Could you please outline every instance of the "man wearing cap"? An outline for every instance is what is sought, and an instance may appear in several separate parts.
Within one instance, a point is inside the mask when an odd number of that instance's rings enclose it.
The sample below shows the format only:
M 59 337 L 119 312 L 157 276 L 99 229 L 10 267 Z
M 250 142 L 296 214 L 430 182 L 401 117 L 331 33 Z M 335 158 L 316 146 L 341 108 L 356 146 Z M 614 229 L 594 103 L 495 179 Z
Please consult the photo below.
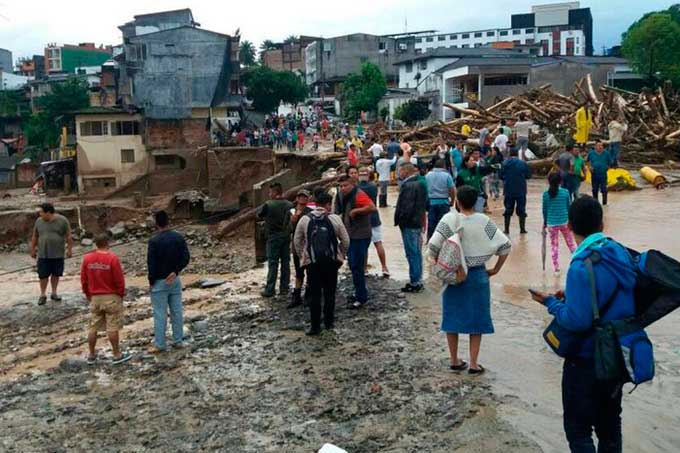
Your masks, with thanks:
M 295 207 L 292 209 L 291 220 L 290 218 L 291 226 L 290 231 L 295 232 L 298 223 L 301 218 L 311 212 L 313 210 L 309 205 L 310 193 L 307 189 L 302 189 L 297 192 Z M 301 294 L 305 275 L 305 270 L 300 263 L 300 258 L 295 248 L 293 246 L 293 260 L 295 271 L 295 285 L 292 296 L 292 299 L 287 308 L 293 308 L 302 305 L 303 302 Z M 305 294 L 307 298 L 307 290 Z

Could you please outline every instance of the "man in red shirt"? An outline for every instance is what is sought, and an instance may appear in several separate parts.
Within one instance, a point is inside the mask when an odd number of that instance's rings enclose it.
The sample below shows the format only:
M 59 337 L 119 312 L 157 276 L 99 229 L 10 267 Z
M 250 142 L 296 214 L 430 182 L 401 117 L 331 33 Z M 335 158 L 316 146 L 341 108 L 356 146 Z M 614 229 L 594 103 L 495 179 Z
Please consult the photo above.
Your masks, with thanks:
M 91 318 L 88 335 L 89 355 L 87 360 L 89 364 L 94 364 L 96 360 L 96 350 L 97 332 L 106 331 L 113 351 L 113 364 L 125 362 L 132 357 L 127 353 L 121 353 L 119 345 L 119 331 L 123 325 L 123 314 L 124 310 L 123 299 L 125 292 L 125 283 L 122 268 L 117 256 L 109 250 L 109 237 L 105 234 L 95 237 L 96 250 L 85 255 L 81 267 L 81 282 L 82 290 L 90 304 Z

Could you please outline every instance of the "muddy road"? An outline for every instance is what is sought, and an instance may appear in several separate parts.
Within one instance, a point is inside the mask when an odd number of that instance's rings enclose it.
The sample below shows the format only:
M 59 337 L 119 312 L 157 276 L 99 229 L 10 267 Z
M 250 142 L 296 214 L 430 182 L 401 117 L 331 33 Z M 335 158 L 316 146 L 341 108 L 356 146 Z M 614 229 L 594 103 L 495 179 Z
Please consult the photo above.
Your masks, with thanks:
M 259 295 L 266 269 L 253 267 L 252 234 L 246 233 L 223 244 L 207 246 L 201 232 L 196 230 L 192 253 L 196 258 L 184 279 L 186 332 L 189 347 L 157 357 L 145 354 L 152 335 L 151 310 L 144 275 L 144 243 L 118 250 L 129 278 L 123 345 L 135 356 L 129 363 L 113 368 L 105 358 L 93 367 L 84 364 L 88 312 L 79 290 L 77 259 L 70 262 L 62 289 L 64 302 L 37 308 L 37 279 L 31 271 L 0 277 L 0 451 L 262 451 L 311 452 L 329 441 L 351 452 L 488 452 L 492 451 L 561 452 L 567 449 L 562 431 L 560 391 L 561 361 L 544 346 L 540 334 L 550 318 L 527 298 L 527 287 L 558 288 L 564 280 L 540 269 L 540 182 L 531 186 L 529 236 L 511 233 L 514 249 L 507 266 L 493 283 L 495 335 L 484 337 L 480 360 L 490 372 L 479 378 L 448 372 L 445 339 L 439 331 L 439 296 L 431 290 L 405 299 L 397 290 L 408 273 L 398 232 L 391 225 L 392 208 L 381 209 L 385 228 L 385 241 L 392 280 L 369 278 L 371 304 L 363 311 L 346 310 L 344 293 L 349 287 L 345 273 L 337 300 L 338 328 L 313 339 L 304 336 L 309 316 L 303 309 L 286 310 L 287 299 L 264 300 Z M 624 444 L 627 451 L 675 452 L 680 442 L 680 364 L 679 312 L 667 317 L 649 330 L 657 358 L 657 378 L 624 398 Z M 680 190 L 658 192 L 651 190 L 612 195 L 606 212 L 607 232 L 632 247 L 660 249 L 680 258 L 680 243 L 674 240 L 680 208 Z M 0 271 L 31 263 L 25 254 L 0 254 Z M 209 276 L 226 281 L 218 287 L 203 290 L 197 282 Z M 100 338 L 101 356 L 111 356 L 107 344 Z M 379 269 L 374 251 L 370 251 L 372 270 Z M 568 258 L 564 247 L 561 266 L 566 269 Z M 493 215 L 500 221 L 501 209 L 495 205 Z

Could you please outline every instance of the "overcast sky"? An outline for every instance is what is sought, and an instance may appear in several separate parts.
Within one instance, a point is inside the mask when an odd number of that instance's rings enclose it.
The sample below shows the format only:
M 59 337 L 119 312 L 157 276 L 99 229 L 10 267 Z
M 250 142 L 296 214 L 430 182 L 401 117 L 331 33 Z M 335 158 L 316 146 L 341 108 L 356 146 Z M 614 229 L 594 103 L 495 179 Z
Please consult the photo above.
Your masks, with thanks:
M 346 0 L 339 1 L 271 0 L 228 1 L 202 0 L 120 0 L 113 2 L 97 2 L 81 0 L 0 0 L 0 48 L 11 49 L 14 58 L 43 53 L 44 45 L 51 42 L 74 44 L 81 42 L 94 42 L 98 44 L 119 44 L 122 38 L 117 26 L 133 19 L 133 15 L 187 7 L 191 8 L 195 19 L 203 28 L 231 35 L 240 27 L 242 39 L 251 40 L 257 45 L 265 39 L 280 40 L 291 34 L 329 37 L 358 32 L 377 34 L 400 33 L 404 31 L 435 30 L 445 32 L 468 31 L 477 29 L 510 27 L 510 14 L 530 12 L 532 4 L 553 3 L 545 0 L 476 0 L 472 1 L 442 0 Z M 600 0 L 596 1 L 581 1 L 581 7 L 591 7 L 594 23 L 594 49 L 599 53 L 604 45 L 610 47 L 619 43 L 621 34 L 635 20 L 648 11 L 667 9 L 673 2 L 657 0 Z

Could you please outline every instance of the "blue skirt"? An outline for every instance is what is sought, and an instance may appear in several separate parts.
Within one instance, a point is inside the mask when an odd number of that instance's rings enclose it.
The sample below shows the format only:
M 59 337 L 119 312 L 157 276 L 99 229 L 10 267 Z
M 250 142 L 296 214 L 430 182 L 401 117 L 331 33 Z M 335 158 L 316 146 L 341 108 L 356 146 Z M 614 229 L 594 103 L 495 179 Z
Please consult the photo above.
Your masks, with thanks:
M 450 285 L 445 289 L 442 295 L 442 318 L 441 331 L 448 333 L 477 334 L 488 334 L 495 333 L 490 312 L 490 287 L 489 278 L 484 265 L 468 269 L 468 276 L 462 284 L 454 286 Z

